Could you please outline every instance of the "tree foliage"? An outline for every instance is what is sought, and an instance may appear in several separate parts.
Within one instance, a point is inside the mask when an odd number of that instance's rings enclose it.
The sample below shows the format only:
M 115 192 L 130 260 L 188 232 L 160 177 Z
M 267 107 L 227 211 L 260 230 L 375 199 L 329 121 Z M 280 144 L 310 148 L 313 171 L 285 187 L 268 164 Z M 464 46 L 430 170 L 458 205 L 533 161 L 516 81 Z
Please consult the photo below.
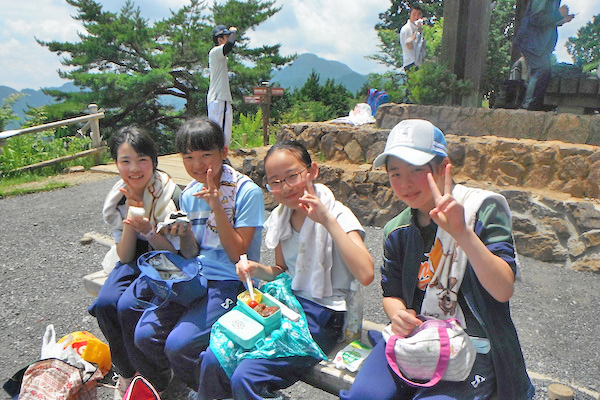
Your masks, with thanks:
M 598 67 L 600 58 L 600 14 L 598 14 L 584 26 L 578 30 L 576 36 L 569 37 L 566 46 L 568 52 L 576 63 Z
M 100 2 L 93 0 L 66 0 L 78 10 L 74 18 L 82 23 L 85 29 L 79 36 L 80 42 L 37 41 L 63 57 L 61 62 L 66 68 L 58 72 L 62 78 L 73 80 L 84 91 L 66 93 L 55 91 L 45 92 L 71 104 L 75 110 L 82 110 L 90 103 L 96 103 L 107 111 L 102 126 L 115 127 L 133 123 L 156 132 L 163 127 L 176 128 L 182 118 L 195 115 L 205 115 L 207 90 L 209 85 L 208 68 L 208 53 L 213 45 L 211 32 L 215 24 L 238 27 L 238 43 L 235 50 L 229 54 L 232 94 L 237 101 L 241 101 L 241 94 L 249 91 L 253 85 L 269 78 L 272 68 L 283 65 L 292 59 L 279 55 L 279 45 L 251 48 L 245 33 L 279 11 L 274 1 L 249 0 L 245 1 L 232 0 L 209 7 L 207 0 L 191 0 L 179 10 L 172 11 L 170 16 L 152 23 L 141 16 L 140 8 L 128 0 L 118 13 L 104 11 Z M 173 106 L 173 98 L 185 102 L 185 109 L 177 112 Z
M 13 112 L 12 105 L 20 98 L 25 95 L 21 93 L 14 93 L 3 99 L 3 100 L 0 106 L 0 132 L 4 130 L 11 121 L 17 120 L 20 118 Z

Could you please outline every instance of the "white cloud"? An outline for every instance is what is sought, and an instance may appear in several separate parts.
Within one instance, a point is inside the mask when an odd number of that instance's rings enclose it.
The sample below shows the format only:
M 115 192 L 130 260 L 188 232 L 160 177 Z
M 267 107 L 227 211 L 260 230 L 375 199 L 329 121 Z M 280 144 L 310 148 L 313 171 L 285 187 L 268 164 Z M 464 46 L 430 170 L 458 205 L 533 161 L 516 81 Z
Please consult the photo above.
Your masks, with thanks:
M 302 53 L 310 52 L 324 58 L 337 60 L 345 63 L 359 73 L 366 74 L 383 68 L 363 57 L 376 53 L 378 40 L 374 27 L 378 21 L 378 14 L 388 9 L 390 5 L 389 0 L 279 0 L 276 5 L 282 6 L 282 10 L 257 28 L 255 32 L 248 32 L 252 45 L 267 44 L 281 44 L 281 50 L 283 54 Z

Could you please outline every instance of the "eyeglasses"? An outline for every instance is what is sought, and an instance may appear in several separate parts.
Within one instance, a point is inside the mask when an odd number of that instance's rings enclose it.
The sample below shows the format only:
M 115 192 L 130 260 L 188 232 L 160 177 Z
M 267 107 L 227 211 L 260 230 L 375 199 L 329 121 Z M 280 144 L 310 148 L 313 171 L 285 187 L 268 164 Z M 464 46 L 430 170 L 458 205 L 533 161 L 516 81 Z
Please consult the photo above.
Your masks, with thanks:
M 290 175 L 284 179 L 280 180 L 275 180 L 266 185 L 267 190 L 270 192 L 279 191 L 283 189 L 283 184 L 285 183 L 289 186 L 294 186 L 302 181 L 302 172 L 307 171 L 308 167 L 298 172 L 294 173 Z

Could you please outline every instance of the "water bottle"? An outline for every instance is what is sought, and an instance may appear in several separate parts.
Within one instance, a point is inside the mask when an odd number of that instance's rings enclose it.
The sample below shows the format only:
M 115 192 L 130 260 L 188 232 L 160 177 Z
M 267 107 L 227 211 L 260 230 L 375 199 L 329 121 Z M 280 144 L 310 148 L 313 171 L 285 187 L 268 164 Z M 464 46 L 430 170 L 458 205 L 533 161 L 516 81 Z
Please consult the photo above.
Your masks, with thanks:
M 354 279 L 350 286 L 350 293 L 347 299 L 347 311 L 344 329 L 345 339 L 348 341 L 360 340 L 362 331 L 363 310 L 364 300 L 361 288 L 361 283 Z

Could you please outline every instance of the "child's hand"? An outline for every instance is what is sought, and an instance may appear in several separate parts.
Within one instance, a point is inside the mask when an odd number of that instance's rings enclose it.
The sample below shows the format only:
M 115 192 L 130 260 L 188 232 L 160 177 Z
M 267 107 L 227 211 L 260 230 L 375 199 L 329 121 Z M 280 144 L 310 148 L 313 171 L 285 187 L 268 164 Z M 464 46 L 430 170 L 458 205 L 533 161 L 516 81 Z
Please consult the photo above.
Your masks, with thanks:
M 239 278 L 242 282 L 246 282 L 247 275 L 251 277 L 255 275 L 258 268 L 260 264 L 250 260 L 247 261 L 247 266 L 243 265 L 246 264 L 240 260 L 236 264 L 236 272 Z
M 120 188 L 119 190 L 126 198 L 126 205 L 130 207 L 142 207 L 143 209 L 143 199 L 137 197 L 134 193 L 129 191 L 130 190 L 126 187 L 124 188 Z
M 453 198 L 452 193 L 452 187 L 451 164 L 447 164 L 444 176 L 445 180 L 444 189 L 444 194 L 441 193 L 431 173 L 427 174 L 428 181 L 434 198 L 435 206 L 429 213 L 434 222 L 441 228 L 447 232 L 455 239 L 466 231 L 464 211 L 464 207 Z
M 396 314 L 392 316 L 391 320 L 392 324 L 392 332 L 399 336 L 406 337 L 410 335 L 415 328 L 423 324 L 423 321 L 416 317 L 416 311 L 411 309 L 399 309 Z
M 135 216 L 133 217 L 129 217 L 124 220 L 123 223 L 128 225 L 132 227 L 135 231 L 140 233 L 145 234 L 149 232 L 153 229 L 153 226 L 148 218 L 144 217 Z
M 325 225 L 330 214 L 320 199 L 316 196 L 311 174 L 307 172 L 306 179 L 307 186 L 302 197 L 299 200 L 300 210 L 307 216 L 314 221 L 323 225 Z
M 202 190 L 193 194 L 194 197 L 205 200 L 213 212 L 217 206 L 221 206 L 219 195 L 219 191 L 213 180 L 213 171 L 212 167 L 207 168 L 206 176 L 207 180 L 206 185 L 202 189 Z
M 179 220 L 167 227 L 165 231 L 166 233 L 172 236 L 177 236 L 181 237 L 189 235 L 193 235 L 193 232 L 191 228 L 191 224 L 186 221 L 181 221 Z M 163 231 L 160 232 L 163 233 Z

